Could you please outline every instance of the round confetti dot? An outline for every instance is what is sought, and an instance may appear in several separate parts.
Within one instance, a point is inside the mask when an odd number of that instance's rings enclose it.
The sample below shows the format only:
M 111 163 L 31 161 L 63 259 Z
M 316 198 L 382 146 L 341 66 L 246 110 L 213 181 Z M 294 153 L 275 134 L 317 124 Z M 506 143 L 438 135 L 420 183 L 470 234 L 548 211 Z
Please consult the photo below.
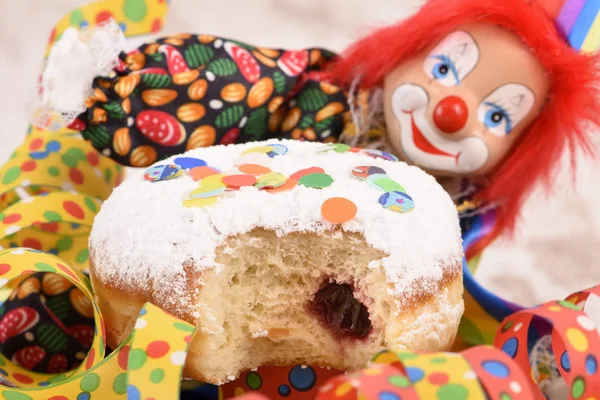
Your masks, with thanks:
M 399 396 L 393 393 L 389 392 L 381 392 L 380 394 L 379 392 L 378 399 L 381 400 L 401 400 Z
M 342 397 L 349 393 L 349 392 L 353 390 L 353 386 L 348 382 L 344 382 L 336 388 L 335 393 L 334 391 L 335 396 L 340 397 Z
M 502 363 L 498 361 L 494 360 L 488 360 L 490 361 L 485 361 L 481 364 L 484 370 L 491 375 L 500 378 L 504 378 L 508 377 L 509 373 L 508 367 Z
M 98 153 L 91 151 L 93 152 L 88 152 L 86 155 L 86 157 L 89 163 L 93 166 L 97 166 L 99 163 L 99 158 Z
M 159 165 L 151 167 L 146 170 L 143 175 L 144 179 L 151 182 L 158 182 L 172 179 L 176 178 L 180 176 L 182 171 L 180 167 L 171 163 L 166 165 Z
M 44 151 L 40 151 L 38 152 L 33 152 L 29 153 L 29 156 L 34 159 L 39 160 L 41 160 L 47 158 L 49 154 L 49 152 Z
M 37 150 L 41 148 L 44 142 L 42 138 L 37 138 L 33 140 L 32 140 L 29 146 L 29 149 L 32 150 Z
M 291 390 L 289 386 L 284 384 L 281 385 L 280 384 L 277 390 L 278 390 L 278 394 L 282 396 L 282 397 L 286 397 L 290 396 L 291 392 Z
M 414 202 L 412 198 L 407 194 L 403 192 L 396 191 L 392 192 L 388 192 L 381 195 L 378 201 L 383 207 L 392 211 L 404 213 L 404 212 L 408 212 L 414 209 Z
M 560 361 L 561 367 L 567 372 L 571 371 L 570 370 L 570 360 L 567 352 L 565 350 L 561 356 Z
M 240 174 L 236 175 L 230 175 L 222 178 L 223 183 L 228 186 L 235 188 L 254 185 L 257 181 L 256 177 L 252 175 L 246 174 L 243 175 Z
M 13 224 L 21 220 L 21 215 L 19 214 L 13 213 L 15 214 L 10 214 L 5 216 L 2 221 L 3 224 Z
M 311 390 L 315 386 L 317 377 L 315 372 L 312 368 L 308 366 L 303 365 L 301 366 L 296 366 L 291 369 L 288 375 L 288 379 L 291 386 L 294 389 L 301 392 L 305 392 Z
M 388 378 L 388 381 L 391 385 L 403 388 L 410 386 L 410 381 L 407 377 L 401 376 L 392 376 Z
M 13 225 L 14 226 L 10 226 L 4 230 L 6 235 L 10 235 L 15 233 L 19 231 L 20 231 L 21 228 L 19 226 Z M 17 247 L 16 243 L 15 245 L 14 243 L 14 247 Z
M 585 335 L 581 330 L 574 328 L 568 328 L 566 332 L 567 341 L 575 350 L 581 352 L 585 352 L 588 348 L 588 341 Z
M 382 178 L 374 180 L 371 183 L 370 178 L 368 181 L 381 190 L 385 192 L 394 192 L 392 191 L 406 192 L 406 189 L 401 185 L 392 179 L 385 177 L 387 178 Z
M 60 169 L 56 167 L 53 166 L 48 168 L 48 174 L 53 177 L 56 177 L 60 175 Z
M 472 371 L 468 371 L 464 373 L 463 377 L 468 380 L 472 380 L 477 379 L 477 375 Z
M 24 393 L 15 392 L 10 390 L 5 390 L 2 392 L 2 396 L 7 400 L 34 400 L 30 396 Z
M 585 391 L 586 385 L 585 381 L 582 377 L 578 377 L 574 379 L 574 380 L 571 387 L 571 395 L 572 395 L 574 399 L 578 399 L 582 396 Z
M 9 168 L 2 177 L 2 183 L 6 185 L 11 183 L 18 179 L 20 175 L 21 171 L 20 167 L 16 166 Z
M 132 349 L 130 352 L 129 357 L 128 366 L 130 370 L 135 370 L 141 368 L 145 363 L 147 359 L 147 355 L 145 351 L 141 349 Z
M 45 211 L 43 215 L 48 221 L 53 222 L 58 222 L 62 221 L 62 217 L 59 213 L 52 211 L 47 211 L 46 213 Z
M 86 262 L 88 260 L 89 254 L 89 250 L 86 248 L 85 248 L 78 253 L 76 257 L 76 262 L 81 264 Z
M 522 327 L 523 325 L 524 324 L 520 322 L 516 324 L 513 329 L 514 332 L 518 332 Z
M 514 324 L 514 322 L 512 321 L 507 322 L 502 328 L 501 331 L 504 332 L 508 331 Z
M 407 374 L 410 379 L 412 383 L 416 383 L 423 379 L 425 375 L 424 371 L 422 369 L 414 367 L 408 367 L 407 369 L 406 367 Z
M 38 240 L 34 238 L 25 238 L 23 242 L 23 247 L 25 247 L 37 250 L 41 250 L 42 248 L 42 243 Z
M 124 15 L 125 13 L 126 18 L 134 22 L 141 22 L 147 14 L 148 10 L 146 0 L 129 0 L 124 2 L 123 9 Z
M 447 362 L 447 359 L 443 357 L 433 357 L 435 358 L 431 358 L 430 361 L 433 364 L 443 364 Z
M 512 358 L 514 358 L 517 352 L 518 348 L 518 340 L 513 337 L 509 339 L 503 344 L 501 349 Z
M 548 310 L 552 312 L 557 312 L 561 311 L 561 307 L 559 306 L 553 305 L 548 307 Z
M 323 173 L 312 173 L 314 174 L 309 174 L 301 178 L 298 182 L 301 185 L 311 188 L 320 189 L 328 187 L 333 183 L 333 178 L 327 174 Z
M 260 375 L 256 372 L 251 372 L 247 374 L 246 379 L 246 383 L 248 387 L 254 390 L 258 390 L 262 385 L 262 380 Z
M 581 307 L 580 307 L 573 303 L 568 301 L 557 301 L 559 302 L 557 303 L 566 308 L 579 311 L 581 310 Z
M 274 187 L 268 187 L 264 189 L 266 192 L 271 193 L 279 193 L 292 190 L 297 184 L 298 182 L 294 180 L 290 179 L 286 179 L 288 180 L 282 185 L 278 187 L 272 188 Z
M 584 329 L 590 331 L 592 331 L 596 329 L 595 322 L 588 317 L 584 315 L 578 315 L 576 319 L 577 323 Z
M 165 374 L 165 371 L 164 370 L 160 368 L 157 368 L 153 370 L 150 375 L 150 380 L 152 383 L 157 384 L 161 382 L 164 378 Z
M 98 208 L 95 202 L 91 198 L 87 197 L 84 200 L 84 202 L 86 206 L 89 210 L 93 212 L 97 212 Z
M 286 183 L 288 179 L 282 174 L 277 172 L 271 172 L 266 174 L 259 177 L 255 186 L 259 189 L 273 188 L 277 188 L 282 186 Z
M 449 382 L 449 376 L 445 373 L 441 373 L 437 372 L 439 373 L 433 373 L 428 376 L 428 380 L 431 384 L 438 385 L 443 385 Z
M 298 181 L 303 177 L 310 174 L 317 173 L 325 173 L 325 172 L 322 168 L 318 167 L 310 167 L 296 172 L 290 176 L 290 180 L 291 179 Z
M 10 271 L 11 267 L 9 264 L 0 264 L 0 276 L 5 274 Z
M 28 384 L 29 384 L 33 383 L 33 379 L 30 377 L 26 375 L 19 373 L 13 373 L 12 376 L 15 380 L 21 383 Z
M 91 394 L 87 392 L 82 392 L 77 396 L 77 400 L 90 400 L 91 398 Z
M 182 351 L 178 351 L 173 353 L 170 358 L 172 364 L 177 366 L 182 365 L 185 363 L 186 355 L 186 353 Z
M 187 157 L 178 157 L 173 160 L 173 163 L 177 165 L 181 168 L 185 170 L 187 170 L 198 167 L 206 166 L 206 162 L 203 160 L 197 158 Z
M 70 400 L 67 397 L 63 396 L 62 396 L 58 395 L 60 396 L 54 396 L 47 399 L 49 400 Z
M 127 388 L 127 399 L 130 400 L 140 400 L 141 396 L 139 389 L 136 387 L 132 385 L 128 385 Z
M 145 319 L 141 319 L 136 320 L 135 327 L 135 329 L 142 329 L 146 327 L 147 325 L 147 321 Z
M 500 400 L 512 400 L 512 398 L 509 394 L 505 393 L 501 393 L 500 396 Z
M 597 369 L 597 360 L 593 355 L 589 355 L 586 357 L 585 364 L 586 370 L 588 374 L 592 375 L 596 373 Z
M 109 20 L 109 19 L 113 18 L 113 16 L 111 12 L 107 11 L 100 11 L 96 16 L 96 23 L 99 24 Z
M 517 382 L 516 381 L 512 381 L 509 385 L 510 390 L 515 393 L 521 393 L 522 389 L 521 385 Z
M 57 244 L 57 247 L 59 251 L 67 251 L 72 247 L 73 243 L 73 241 L 71 237 L 64 237 L 60 239 Z
M 255 164 L 243 164 L 238 167 L 238 169 L 243 173 L 256 176 L 260 176 L 268 173 L 272 171 L 267 167 L 261 165 Z
M 24 172 L 29 172 L 35 170 L 36 166 L 36 165 L 35 161 L 31 160 L 26 160 L 21 166 L 21 170 Z
M 147 347 L 146 350 L 147 355 L 151 358 L 160 358 L 164 356 L 168 353 L 170 349 L 170 345 L 166 342 L 161 340 L 151 342 Z
M 84 181 L 85 179 L 83 174 L 79 169 L 75 168 L 71 168 L 69 171 L 69 177 L 74 184 L 81 185 Z
M 353 219 L 357 213 L 357 207 L 355 203 L 348 199 L 340 197 L 334 197 L 326 200 L 321 207 L 321 214 L 325 220 L 333 224 L 341 224 L 349 221 Z
M 456 384 L 448 384 L 441 387 L 437 390 L 436 395 L 439 400 L 445 400 L 449 399 L 456 400 L 466 400 L 469 395 L 468 389 L 462 385 Z
M 82 391 L 88 392 L 92 392 L 97 389 L 100 385 L 100 378 L 98 374 L 88 372 L 82 379 L 80 383 L 80 387 Z

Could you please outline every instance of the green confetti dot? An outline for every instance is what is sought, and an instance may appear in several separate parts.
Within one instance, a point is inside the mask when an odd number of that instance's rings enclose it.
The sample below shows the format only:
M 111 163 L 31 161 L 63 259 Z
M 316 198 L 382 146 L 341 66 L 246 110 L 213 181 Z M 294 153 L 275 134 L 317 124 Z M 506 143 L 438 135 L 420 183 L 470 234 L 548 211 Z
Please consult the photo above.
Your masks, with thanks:
M 82 391 L 91 392 L 92 392 L 97 389 L 100 385 L 100 378 L 97 374 L 93 373 L 88 373 L 88 374 L 84 376 L 80 383 L 80 387 Z
M 66 379 L 65 375 L 61 374 L 57 375 L 56 375 L 49 377 L 47 381 L 51 383 L 63 382 L 62 381 Z
M 118 395 L 122 395 L 126 393 L 127 391 L 127 373 L 120 373 L 115 379 L 113 383 L 113 389 L 114 393 Z
M 402 361 L 407 360 L 413 359 L 418 357 L 418 355 L 414 353 L 408 352 L 405 352 L 401 353 L 397 353 L 398 358 Z
M 45 263 L 43 263 L 39 262 L 41 263 L 36 263 L 35 265 L 40 271 L 49 272 L 56 272 L 56 269 L 50 265 Z
M 59 213 L 52 211 L 48 211 L 43 214 L 43 215 L 48 221 L 53 222 L 58 222 L 62 221 L 62 217 Z
M 4 213 L 0 213 L 0 221 L 2 221 L 5 217 L 6 215 Z
M 403 388 L 407 387 L 411 384 L 408 378 L 403 376 L 392 376 L 388 378 L 389 383 L 395 386 Z
M 83 14 L 81 10 L 79 9 L 77 9 L 72 12 L 69 20 L 70 24 L 78 27 L 81 23 L 83 20 Z
M 16 392 L 8 390 L 4 390 L 6 391 L 2 392 L 2 396 L 7 400 L 34 400 L 29 396 L 23 393 Z
M 586 385 L 584 380 L 580 376 L 573 381 L 573 383 L 571 389 L 571 393 L 574 399 L 578 399 L 582 396 L 585 391 Z
M 85 248 L 78 253 L 76 257 L 76 262 L 80 264 L 84 263 L 88 260 L 89 254 L 89 250 L 86 248 Z
M 246 382 L 249 387 L 254 390 L 258 390 L 261 386 L 262 384 L 262 380 L 259 374 L 255 372 L 249 372 L 246 378 Z
M 188 324 L 187 324 L 180 322 L 176 322 L 174 325 L 175 328 L 182 331 L 187 332 L 192 332 L 194 331 L 194 327 Z
M 430 362 L 433 364 L 442 364 L 447 362 L 447 359 L 442 357 L 435 357 L 430 360 Z
M 128 367 L 129 369 L 134 370 L 141 368 L 143 366 L 147 359 L 147 355 L 145 351 L 141 349 L 134 349 L 129 352 Z
M 97 212 L 97 208 L 96 204 L 90 197 L 86 197 L 84 200 L 84 202 L 88 209 L 93 212 Z
M 566 301 L 558 301 L 558 305 L 559 304 L 564 307 L 567 308 L 574 310 L 581 311 L 581 307 L 578 306 L 570 302 Z
M 0 366 L 2 366 L 6 365 L 6 361 L 5 361 L 4 357 L 0 357 Z
M 107 183 L 110 183 L 112 179 L 112 173 L 111 169 L 107 168 L 104 172 L 104 178 Z
M 320 189 L 325 188 L 329 186 L 333 183 L 333 178 L 327 174 L 323 173 L 312 173 L 314 174 L 309 174 L 303 177 L 299 180 L 299 184 L 311 188 Z
M 125 0 L 123 7 L 123 11 L 126 17 L 130 20 L 134 22 L 141 22 L 147 14 L 147 6 L 145 0 Z
M 12 167 L 7 170 L 2 178 L 2 183 L 5 184 L 9 184 L 17 180 L 21 172 L 21 168 L 17 166 L 13 166 L 15 167 Z
M 71 248 L 73 244 L 73 240 L 69 237 L 64 237 L 60 239 L 57 244 L 57 247 L 59 251 L 67 251 Z
M 406 193 L 406 191 L 404 187 L 397 182 L 392 179 L 388 178 L 382 178 L 377 180 L 373 183 L 385 192 L 389 192 L 398 191 L 405 193 Z
M 164 369 L 158 368 L 156 369 L 155 369 L 151 372 L 150 377 L 151 382 L 157 384 L 161 382 L 164 379 L 165 373 Z
M 467 388 L 461 385 L 457 384 L 448 384 L 443 386 L 437 390 L 437 396 L 438 400 L 467 400 L 469 393 Z
M 502 332 L 505 332 L 509 330 L 514 324 L 514 322 L 512 321 L 510 321 L 502 327 Z
M 500 394 L 500 400 L 512 400 L 512 398 L 509 394 L 505 393 L 501 393 L 503 394 Z
M 56 167 L 52 166 L 53 167 L 49 167 L 48 170 L 49 175 L 56 177 L 60 175 L 60 169 Z
M 84 152 L 80 149 L 76 148 L 71 148 L 64 153 L 61 157 L 63 163 L 70 168 L 76 167 L 79 161 L 86 161 L 87 159 Z

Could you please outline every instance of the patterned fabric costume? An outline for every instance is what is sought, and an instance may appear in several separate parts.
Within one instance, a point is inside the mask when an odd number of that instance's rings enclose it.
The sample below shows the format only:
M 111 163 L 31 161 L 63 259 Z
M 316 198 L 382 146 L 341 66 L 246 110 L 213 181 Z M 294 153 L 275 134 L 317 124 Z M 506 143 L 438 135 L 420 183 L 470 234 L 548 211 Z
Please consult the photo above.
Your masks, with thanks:
M 94 95 L 87 100 L 87 110 L 71 125 L 99 151 L 124 165 L 142 167 L 193 148 L 279 138 L 336 143 L 339 139 L 350 140 L 355 146 L 384 147 L 382 126 L 375 126 L 359 139 L 356 135 L 358 130 L 351 107 L 368 113 L 369 93 L 354 93 L 348 88 L 337 87 L 328 80 L 326 69 L 336 55 L 326 50 L 317 48 L 291 51 L 260 48 L 222 38 L 181 34 L 141 46 L 138 50 L 120 56 L 121 64 L 113 76 L 94 79 Z M 50 273 L 37 273 L 17 287 L 0 309 L 0 328 L 10 323 L 11 316 L 24 312 L 31 317 L 32 328 L 20 334 L 0 339 L 0 350 L 18 364 L 38 372 L 61 372 L 75 368 L 89 350 L 94 329 L 92 308 L 67 281 Z M 470 344 L 490 343 L 499 321 L 519 307 L 483 292 L 472 278 L 479 256 L 473 253 L 465 264 L 465 284 L 472 294 L 467 294 L 467 312 L 461 328 L 462 338 Z M 466 190 L 457 200 L 466 253 L 489 235 L 493 226 L 494 210 L 474 204 L 469 197 L 474 192 Z M 487 312 L 474 302 L 473 298 L 486 305 Z M 469 319 L 472 311 L 477 326 Z

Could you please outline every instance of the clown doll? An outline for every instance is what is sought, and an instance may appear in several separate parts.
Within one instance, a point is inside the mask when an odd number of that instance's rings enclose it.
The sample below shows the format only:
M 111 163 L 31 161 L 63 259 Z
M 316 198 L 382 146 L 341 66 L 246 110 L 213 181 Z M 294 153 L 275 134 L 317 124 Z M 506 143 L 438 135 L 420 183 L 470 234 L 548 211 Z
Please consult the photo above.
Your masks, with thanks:
M 600 127 L 600 92 L 597 81 L 598 56 L 594 54 L 600 41 L 598 2 L 535 0 L 428 0 L 418 13 L 399 23 L 376 31 L 352 45 L 339 56 L 320 48 L 289 51 L 259 47 L 224 38 L 205 35 L 181 34 L 163 38 L 124 54 L 118 31 L 105 27 L 84 43 L 74 31 L 67 31 L 52 50 L 42 79 L 40 120 L 48 125 L 60 120 L 76 130 L 100 152 L 126 166 L 141 167 L 196 147 L 280 138 L 333 143 L 342 152 L 352 146 L 378 149 L 432 173 L 455 200 L 463 231 L 465 262 L 466 311 L 460 331 L 461 341 L 470 345 L 490 342 L 500 320 L 520 308 L 481 288 L 472 277 L 482 250 L 497 236 L 512 233 L 523 202 L 536 185 L 547 185 L 563 151 L 590 150 L 589 135 Z M 3 314 L 25 301 L 31 306 L 42 309 L 39 298 L 13 299 L 3 305 Z M 3 351 L 10 358 L 25 339 L 16 337 L 5 343 Z M 47 348 L 46 359 L 33 369 L 45 372 L 54 353 Z M 53 310 L 43 307 L 44 318 L 54 322 Z M 69 369 L 78 361 L 69 357 Z

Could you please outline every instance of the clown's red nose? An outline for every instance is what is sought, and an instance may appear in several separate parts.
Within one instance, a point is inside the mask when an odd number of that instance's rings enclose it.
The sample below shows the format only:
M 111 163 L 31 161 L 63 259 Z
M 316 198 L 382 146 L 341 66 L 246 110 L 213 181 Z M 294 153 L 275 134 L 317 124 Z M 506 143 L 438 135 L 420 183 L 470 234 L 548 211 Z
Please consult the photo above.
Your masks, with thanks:
M 440 101 L 433 111 L 433 120 L 438 129 L 446 133 L 455 133 L 462 129 L 466 123 L 468 118 L 468 109 L 466 104 L 460 97 L 454 96 L 449 96 Z

